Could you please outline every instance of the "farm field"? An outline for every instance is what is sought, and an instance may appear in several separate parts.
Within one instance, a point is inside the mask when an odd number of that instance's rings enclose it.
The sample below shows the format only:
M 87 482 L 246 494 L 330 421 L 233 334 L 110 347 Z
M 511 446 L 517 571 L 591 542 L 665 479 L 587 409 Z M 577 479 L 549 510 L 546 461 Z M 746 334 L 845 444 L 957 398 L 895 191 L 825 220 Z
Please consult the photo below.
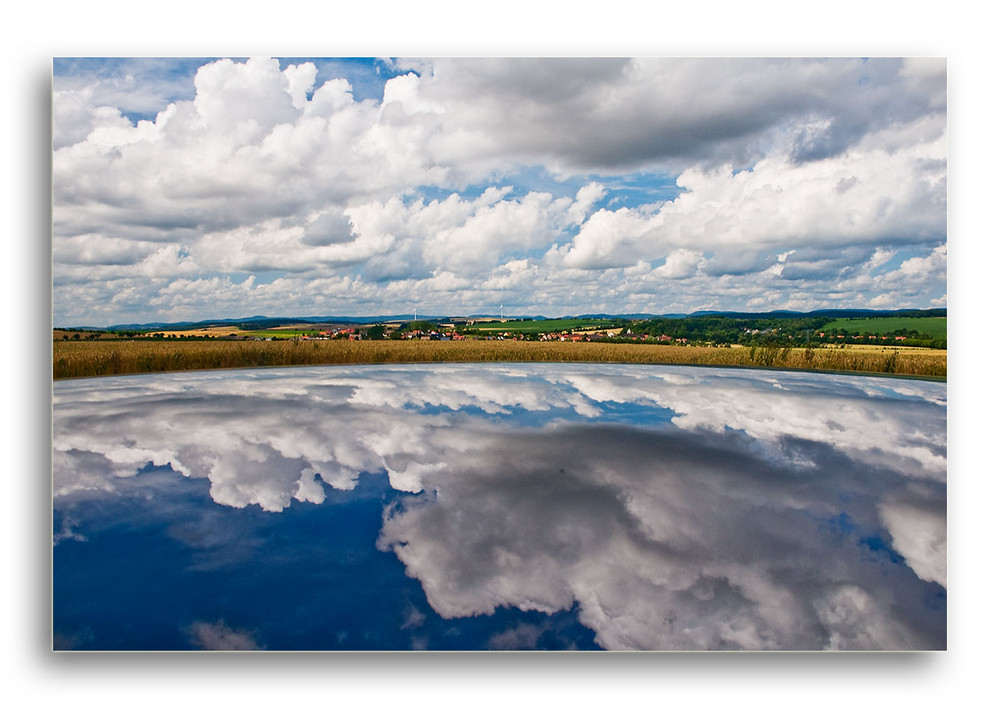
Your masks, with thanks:
M 141 334 L 145 337 L 151 337 L 157 334 L 175 337 L 207 337 L 218 338 L 245 334 L 241 329 L 235 326 L 213 326 L 188 329 L 150 330 Z M 53 340 L 73 339 L 75 334 L 77 339 L 84 338 L 113 339 L 131 338 L 135 335 L 117 331 L 105 331 L 99 330 L 89 333 L 67 330 L 53 329 Z
M 236 334 L 240 334 L 240 328 L 233 326 L 215 326 L 213 327 L 199 328 L 184 330 L 166 330 L 160 331 L 165 335 L 169 334 L 177 336 L 216 337 L 224 337 Z
M 53 341 L 64 339 L 81 339 L 85 338 L 96 339 L 114 339 L 118 338 L 114 333 L 102 331 L 96 331 L 90 332 L 74 330 L 66 330 L 57 328 L 53 330 Z
M 265 338 L 286 339 L 291 339 L 304 336 L 317 336 L 321 330 L 315 329 L 308 330 L 304 329 L 296 329 L 274 328 L 276 329 L 247 331 L 238 331 L 239 336 L 245 336 Z
M 931 357 L 940 356 L 946 353 L 944 350 L 924 347 L 916 347 L 896 346 L 885 344 L 852 344 L 835 345 L 833 344 L 822 344 L 817 348 L 824 349 L 831 349 L 853 350 L 861 352 L 890 352 L 897 351 L 918 356 L 922 355 Z
M 57 341 L 53 343 L 53 379 L 203 369 L 346 364 L 455 362 L 583 362 L 687 364 L 882 373 L 944 379 L 947 372 L 947 351 L 941 350 L 813 348 L 671 346 L 650 344 L 622 344 L 587 342 L 548 342 L 485 340 L 447 341 L 349 341 L 345 340 L 303 341 L 195 341 L 155 340 L 99 341 Z
M 911 318 L 891 317 L 893 318 L 870 318 L 862 319 L 840 318 L 827 325 L 826 328 L 833 330 L 842 329 L 852 333 L 888 334 L 900 330 L 914 330 L 928 335 L 933 338 L 945 338 L 947 334 L 947 317 L 933 317 Z

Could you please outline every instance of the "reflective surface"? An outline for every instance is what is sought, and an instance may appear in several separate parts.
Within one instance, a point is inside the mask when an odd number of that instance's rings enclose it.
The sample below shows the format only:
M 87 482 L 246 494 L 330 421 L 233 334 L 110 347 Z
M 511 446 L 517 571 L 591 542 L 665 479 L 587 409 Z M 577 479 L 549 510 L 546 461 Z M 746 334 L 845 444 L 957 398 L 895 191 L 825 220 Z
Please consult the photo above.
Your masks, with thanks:
M 945 649 L 946 634 L 946 386 L 942 383 L 824 374 L 652 366 L 479 364 L 246 370 L 61 381 L 54 385 L 54 646 L 69 649 L 786 649 Z

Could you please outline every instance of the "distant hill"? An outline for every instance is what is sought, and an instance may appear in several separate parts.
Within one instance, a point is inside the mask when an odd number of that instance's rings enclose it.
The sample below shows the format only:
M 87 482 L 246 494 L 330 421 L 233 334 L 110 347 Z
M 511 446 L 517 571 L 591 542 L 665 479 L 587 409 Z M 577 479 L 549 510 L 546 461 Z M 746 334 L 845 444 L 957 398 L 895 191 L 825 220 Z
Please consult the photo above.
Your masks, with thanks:
M 263 329 L 300 324 L 308 325 L 329 323 L 346 324 L 372 324 L 376 323 L 412 320 L 414 315 L 396 315 L 365 317 L 321 316 L 307 316 L 303 317 L 287 316 L 270 317 L 258 315 L 244 318 L 229 318 L 192 321 L 116 324 L 103 329 L 114 331 L 127 330 L 150 331 L 155 330 L 162 331 L 196 329 L 217 326 L 235 326 L 245 328 Z M 447 319 L 421 315 L 419 319 Z
M 215 326 L 233 326 L 245 323 L 252 323 L 256 324 L 273 319 L 258 315 L 250 317 L 234 319 L 217 319 L 197 321 L 185 321 L 168 323 L 162 322 L 117 324 L 104 328 L 111 331 L 126 330 L 159 330 L 182 329 L 192 329 Z
M 689 317 L 712 316 L 739 319 L 765 319 L 814 317 L 821 316 L 835 318 L 910 317 L 947 317 L 947 308 L 909 309 L 885 310 L 863 309 L 824 309 L 805 312 L 782 310 L 762 312 L 750 312 L 705 310 L 688 313 L 665 313 L 661 314 L 639 313 L 584 313 L 550 318 L 534 315 L 506 314 L 503 319 L 535 320 L 554 319 L 614 319 L 641 320 L 661 318 L 676 319 Z M 235 326 L 245 328 L 262 329 L 293 325 L 340 324 L 370 324 L 411 321 L 415 316 L 410 314 L 371 316 L 348 316 L 338 315 L 316 316 L 268 316 L 258 315 L 242 318 L 228 318 L 194 321 L 117 324 L 104 328 L 80 326 L 69 328 L 79 330 L 103 330 L 163 331 L 193 329 L 217 326 Z M 417 313 L 417 319 L 424 321 L 436 321 L 500 318 L 497 313 L 465 315 L 430 315 Z
M 587 313 L 562 317 L 561 319 L 619 319 L 634 320 L 649 319 L 667 317 L 683 317 L 687 315 L 659 315 L 647 313 L 626 313 L 618 314 L 596 313 Z
M 947 308 L 933 308 L 924 310 L 916 309 L 886 310 L 819 310 L 809 314 L 816 316 L 825 316 L 838 318 L 851 317 L 862 317 L 866 318 L 875 317 L 947 317 Z
M 856 309 L 826 309 L 803 312 L 798 311 L 778 310 L 763 312 L 699 311 L 686 315 L 661 315 L 658 317 L 680 317 L 719 316 L 737 319 L 793 319 L 807 317 L 855 318 L 896 317 L 947 317 L 947 311 L 944 307 L 924 310 L 912 309 L 888 310 Z

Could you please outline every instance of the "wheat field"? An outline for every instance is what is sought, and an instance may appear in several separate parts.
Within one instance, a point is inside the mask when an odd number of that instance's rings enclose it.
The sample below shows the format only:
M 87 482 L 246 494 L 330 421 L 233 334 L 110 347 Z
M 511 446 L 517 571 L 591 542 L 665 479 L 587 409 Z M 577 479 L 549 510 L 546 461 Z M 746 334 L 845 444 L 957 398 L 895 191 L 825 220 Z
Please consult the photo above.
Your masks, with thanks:
M 232 368 L 350 364 L 456 362 L 596 362 L 650 364 L 684 364 L 868 372 L 945 379 L 947 370 L 947 352 L 941 350 L 930 356 L 926 351 L 741 347 L 737 348 L 574 342 L 542 342 L 499 340 L 436 341 L 354 341 L 344 340 L 298 341 L 124 341 L 53 342 L 53 379 L 161 372 Z

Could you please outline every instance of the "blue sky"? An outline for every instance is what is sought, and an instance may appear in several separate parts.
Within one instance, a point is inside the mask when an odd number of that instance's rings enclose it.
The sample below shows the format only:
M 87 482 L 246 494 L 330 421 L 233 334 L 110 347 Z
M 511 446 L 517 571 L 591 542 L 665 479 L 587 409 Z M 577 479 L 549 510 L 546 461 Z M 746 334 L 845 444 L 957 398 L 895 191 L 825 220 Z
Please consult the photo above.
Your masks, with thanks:
M 53 62 L 53 313 L 56 326 L 270 315 L 371 315 L 413 312 L 459 315 L 486 312 L 556 316 L 585 312 L 689 312 L 701 309 L 771 309 L 946 307 L 946 208 L 947 184 L 946 65 L 944 59 L 525 59 L 367 59 L 363 58 L 63 59 Z

